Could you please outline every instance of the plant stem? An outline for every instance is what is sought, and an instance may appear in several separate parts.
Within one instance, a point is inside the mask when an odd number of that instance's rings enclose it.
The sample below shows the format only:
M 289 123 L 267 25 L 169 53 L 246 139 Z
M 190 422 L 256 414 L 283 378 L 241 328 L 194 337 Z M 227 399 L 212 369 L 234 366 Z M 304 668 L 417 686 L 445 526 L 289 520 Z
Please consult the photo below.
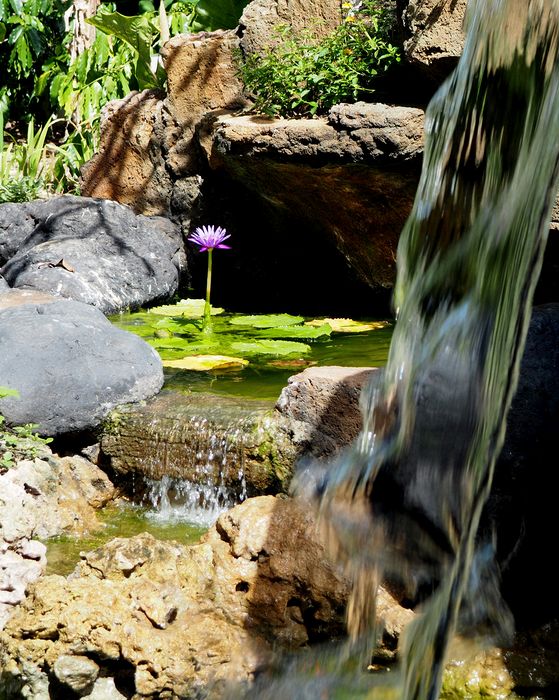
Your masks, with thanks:
M 206 289 L 206 297 L 204 309 L 203 330 L 205 332 L 211 332 L 211 311 L 210 298 L 211 288 L 212 266 L 212 257 L 213 249 L 209 248 L 207 252 L 208 254 L 207 278 Z

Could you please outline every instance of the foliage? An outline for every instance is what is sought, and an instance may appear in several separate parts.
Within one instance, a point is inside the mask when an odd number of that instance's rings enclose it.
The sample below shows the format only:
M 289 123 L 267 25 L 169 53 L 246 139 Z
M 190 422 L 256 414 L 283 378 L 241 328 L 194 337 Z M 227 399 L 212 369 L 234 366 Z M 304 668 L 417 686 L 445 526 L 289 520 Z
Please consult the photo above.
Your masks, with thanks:
M 65 35 L 64 13 L 71 0 L 0 0 L 0 58 L 3 68 L 3 78 L 0 87 L 0 112 L 6 115 L 12 106 L 19 117 L 31 112 L 38 118 L 38 103 L 33 88 L 38 66 L 56 51 Z
M 10 427 L 6 426 L 4 416 L 0 415 L 0 469 L 7 469 L 14 466 L 18 460 L 25 459 L 33 459 L 39 455 L 42 447 L 53 441 L 52 438 L 43 438 L 33 431 L 37 426 L 33 424 L 28 424 L 21 426 Z M 10 396 L 15 397 L 19 397 L 19 392 L 0 385 L 0 399 Z
M 216 29 L 231 29 L 236 27 L 239 19 L 244 8 L 250 0 L 199 0 L 195 6 L 195 11 L 191 27 L 193 31 L 212 31 Z
M 224 313 L 222 309 L 213 309 L 212 333 L 204 333 L 203 318 L 205 301 L 201 299 L 184 299 L 173 305 L 167 305 L 113 319 L 119 326 L 137 334 L 153 346 L 160 354 L 165 366 L 177 369 L 205 370 L 241 368 L 245 364 L 256 362 L 260 366 L 284 368 L 286 362 L 300 362 L 312 352 L 311 344 L 328 341 L 333 332 L 365 332 L 378 328 L 384 328 L 387 323 L 360 324 L 349 319 L 331 319 L 336 331 L 323 319 L 306 320 L 301 316 L 286 314 L 263 314 L 247 315 Z
M 12 138 L 10 143 L 4 144 L 3 116 L 0 112 L 0 202 L 22 202 L 34 200 L 51 192 L 60 192 L 70 179 L 72 153 L 69 146 L 59 147 L 47 142 L 48 132 L 60 121 L 49 118 L 43 127 L 36 129 L 33 117 L 28 123 L 26 137 L 18 141 Z
M 278 25 L 278 45 L 272 47 L 261 54 L 251 54 L 239 63 L 239 71 L 246 88 L 252 92 L 255 102 L 255 109 L 271 116 L 279 115 L 286 116 L 296 115 L 309 116 L 325 112 L 334 105 L 344 102 L 354 102 L 373 92 L 375 77 L 399 60 L 399 49 L 390 43 L 388 11 L 370 0 L 362 3 L 362 8 L 357 14 L 349 14 L 338 28 L 323 39 L 317 40 L 316 33 L 312 28 L 297 33 L 288 25 Z

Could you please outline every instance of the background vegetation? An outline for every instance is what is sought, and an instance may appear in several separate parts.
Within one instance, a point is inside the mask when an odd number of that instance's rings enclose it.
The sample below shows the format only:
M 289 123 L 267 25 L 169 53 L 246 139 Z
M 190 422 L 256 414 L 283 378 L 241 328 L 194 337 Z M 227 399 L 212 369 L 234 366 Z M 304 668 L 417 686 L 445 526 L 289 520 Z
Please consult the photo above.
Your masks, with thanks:
M 159 58 L 160 48 L 173 34 L 235 27 L 248 0 L 161 0 L 129 0 L 110 2 L 95 0 L 0 0 L 0 60 L 4 68 L 0 88 L 0 201 L 26 201 L 50 193 L 78 191 L 80 167 L 97 151 L 101 111 L 107 102 L 127 96 L 131 91 L 165 87 L 165 74 Z M 274 49 L 240 61 L 239 70 L 257 110 L 269 114 L 312 116 L 328 110 L 335 103 L 366 98 L 374 89 L 375 78 L 399 60 L 398 50 L 390 41 L 392 19 L 386 9 L 371 0 L 365 0 L 357 13 L 348 2 L 346 19 L 337 30 L 317 43 L 312 29 L 295 35 L 289 27 L 278 27 L 278 44 Z

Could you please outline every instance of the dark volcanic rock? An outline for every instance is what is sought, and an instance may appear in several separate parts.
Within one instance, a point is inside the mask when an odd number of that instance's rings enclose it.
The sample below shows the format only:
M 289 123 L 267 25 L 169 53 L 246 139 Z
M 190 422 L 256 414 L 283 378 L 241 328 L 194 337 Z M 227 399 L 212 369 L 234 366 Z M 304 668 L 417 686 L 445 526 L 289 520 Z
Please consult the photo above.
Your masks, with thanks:
M 13 306 L 9 301 L 16 292 L 12 291 L 0 297 L 0 385 L 19 390 L 19 398 L 3 398 L 1 409 L 9 424 L 37 423 L 40 434 L 54 435 L 92 429 L 118 404 L 140 400 L 156 394 L 164 383 L 161 361 L 155 350 L 137 336 L 114 327 L 99 310 L 85 304 L 69 300 L 42 301 Z
M 179 227 L 163 217 L 148 217 L 136 215 L 131 209 L 115 202 L 68 196 L 64 196 L 41 202 L 37 201 L 23 204 L 5 204 L 0 207 L 0 263 L 4 263 L 0 271 L 11 287 L 40 290 L 93 305 L 105 313 L 113 313 L 171 297 L 177 290 L 181 273 L 185 271 L 184 247 Z

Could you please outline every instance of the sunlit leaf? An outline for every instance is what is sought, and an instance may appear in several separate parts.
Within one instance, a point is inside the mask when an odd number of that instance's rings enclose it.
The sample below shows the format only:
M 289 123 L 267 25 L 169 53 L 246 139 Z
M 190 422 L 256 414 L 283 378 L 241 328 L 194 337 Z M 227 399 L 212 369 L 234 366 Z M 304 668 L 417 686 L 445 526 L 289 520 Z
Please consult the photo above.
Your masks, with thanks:
M 279 340 L 256 340 L 250 341 L 232 342 L 230 346 L 233 352 L 251 355 L 273 355 L 277 356 L 294 355 L 300 355 L 305 354 L 311 351 L 311 347 L 303 343 Z
M 199 0 L 195 9 L 195 17 L 192 26 L 193 31 L 211 31 L 217 29 L 232 29 L 237 26 L 244 7 L 248 4 L 249 0 Z
M 151 308 L 148 313 L 169 316 L 183 316 L 187 318 L 203 318 L 205 301 L 202 299 L 184 299 L 173 305 L 164 305 Z M 223 313 L 224 309 L 217 307 L 211 307 L 211 315 L 217 315 Z
M 347 318 L 326 318 L 322 319 L 314 319 L 305 323 L 305 325 L 310 326 L 320 327 L 324 324 L 328 324 L 334 332 L 353 333 L 357 333 L 387 328 L 391 325 L 388 321 L 359 322 Z
M 300 326 L 296 325 L 279 328 L 270 328 L 257 331 L 253 334 L 259 338 L 274 338 L 278 339 L 297 338 L 304 340 L 312 340 L 329 337 L 331 335 L 332 329 L 328 323 L 317 327 L 307 326 Z
M 230 319 L 229 323 L 233 325 L 250 326 L 257 328 L 281 328 L 293 325 L 300 324 L 304 321 L 304 317 L 298 316 L 293 316 L 289 314 L 277 314 L 273 315 L 258 315 L 236 316 Z
M 248 364 L 247 360 L 241 358 L 222 355 L 196 355 L 180 359 L 170 360 L 163 360 L 163 366 L 171 368 L 199 371 L 206 371 L 214 369 L 221 369 L 238 367 L 240 368 Z

